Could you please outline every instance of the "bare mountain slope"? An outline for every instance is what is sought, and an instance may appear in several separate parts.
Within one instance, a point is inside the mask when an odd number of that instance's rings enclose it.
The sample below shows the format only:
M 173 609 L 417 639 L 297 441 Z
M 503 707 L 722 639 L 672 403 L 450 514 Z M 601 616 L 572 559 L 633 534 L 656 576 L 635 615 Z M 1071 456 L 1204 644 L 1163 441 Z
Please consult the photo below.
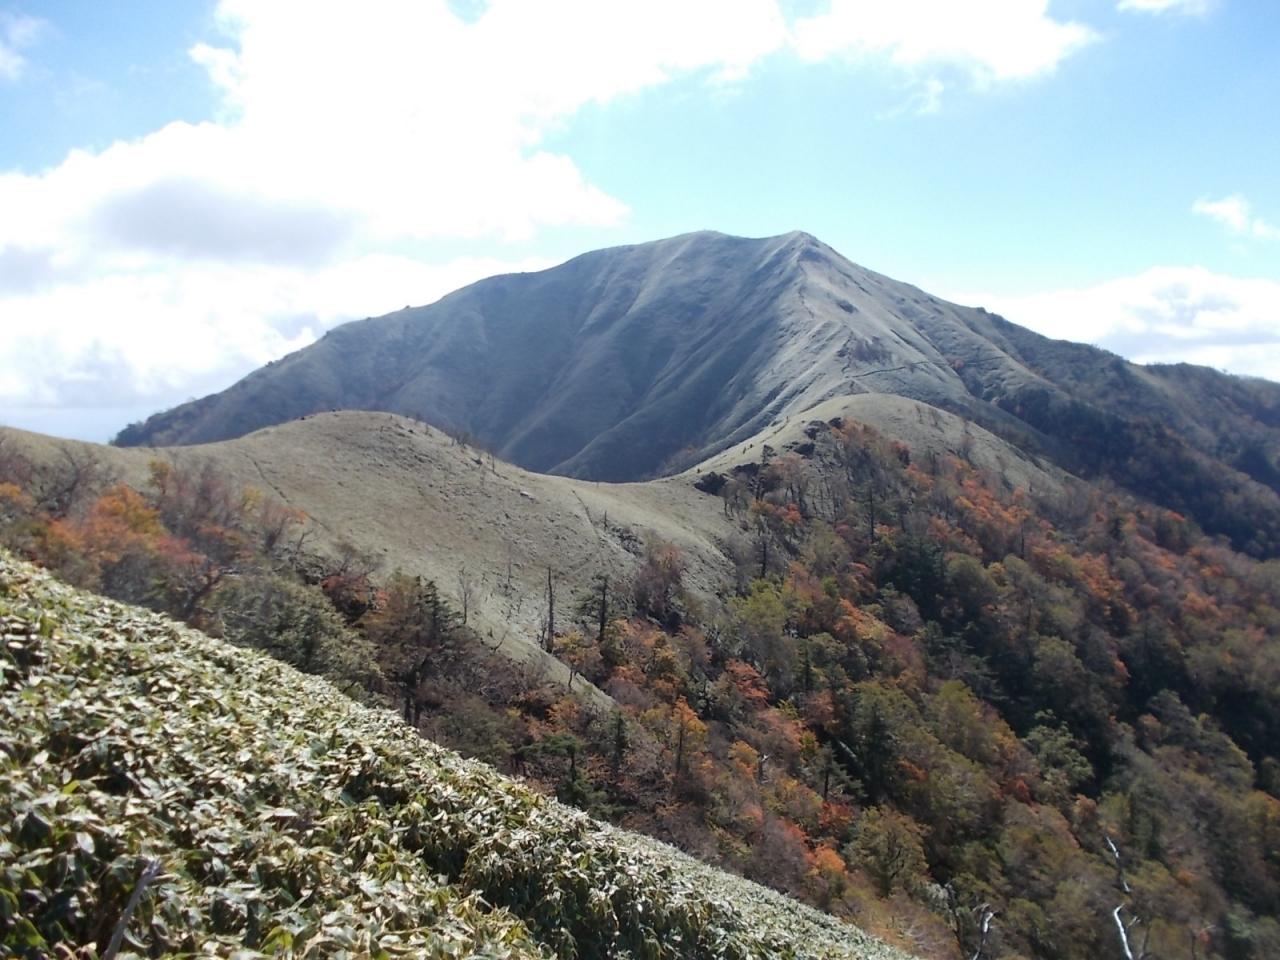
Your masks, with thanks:
M 230 438 L 314 412 L 335 409 L 387 410 L 415 416 L 470 436 L 503 458 L 540 472 L 615 481 L 640 479 L 684 469 L 828 398 L 873 392 L 911 397 L 959 414 L 1074 473 L 1113 481 L 1189 516 L 1257 556 L 1280 554 L 1280 385 L 1189 367 L 1140 367 L 1096 348 L 1046 339 L 982 310 L 957 306 L 855 265 L 806 233 L 754 240 L 700 232 L 657 242 L 588 253 L 545 272 L 489 278 L 425 306 L 338 327 L 316 343 L 250 375 L 226 391 L 186 404 L 121 431 L 119 444 L 190 444 Z
M 621 582 L 635 573 L 651 544 L 670 542 L 679 548 L 686 564 L 685 584 L 695 601 L 712 609 L 733 584 L 732 545 L 743 537 L 736 521 L 726 518 L 720 498 L 697 489 L 701 476 L 759 461 L 766 444 L 781 452 L 804 443 L 806 424 L 839 416 L 861 421 L 908 444 L 915 455 L 962 453 L 1006 484 L 1051 498 L 1059 495 L 1065 478 L 1054 468 L 1038 465 L 1014 447 L 951 414 L 906 398 L 871 394 L 834 399 L 760 432 L 682 474 L 647 482 L 611 484 L 531 473 L 453 441 L 439 430 L 396 415 L 370 412 L 324 413 L 264 429 L 233 441 L 164 449 L 106 447 L 0 428 L 0 440 L 47 469 L 64 462 L 68 452 L 77 460 L 95 457 L 111 476 L 142 488 L 152 459 L 162 458 L 193 466 L 207 461 L 241 485 L 258 487 L 306 513 L 314 525 L 308 550 L 331 557 L 343 542 L 382 559 L 384 574 L 398 569 L 434 580 L 457 604 L 463 586 L 458 572 L 465 567 L 473 623 L 511 658 L 538 662 L 555 676 L 564 672 L 562 663 L 543 654 L 536 644 L 548 569 L 552 570 L 563 612 L 599 571 Z
M 854 392 L 892 392 L 958 408 L 970 401 L 965 382 L 951 367 L 952 355 L 972 355 L 982 347 L 966 322 L 969 312 L 856 266 L 804 233 L 755 241 L 702 232 L 644 245 L 597 251 L 545 272 L 490 278 L 424 307 L 339 327 L 313 345 L 253 374 L 223 393 L 188 404 L 123 433 L 121 443 L 173 444 L 223 439 L 318 410 L 352 408 L 393 410 L 468 432 L 504 458 L 538 471 L 610 480 L 640 479 L 677 462 L 684 467 L 754 433 L 777 417 L 796 414 L 829 397 Z M 1015 362 L 988 356 L 982 361 L 1006 383 L 1019 384 L 1033 378 Z
M 733 576 L 722 545 L 733 532 L 716 499 L 698 491 L 687 478 L 613 485 L 531 473 L 454 442 L 439 430 L 393 414 L 347 411 L 321 414 L 261 430 L 236 440 L 188 447 L 118 449 L 0 428 L 0 437 L 38 464 L 57 466 L 68 450 L 78 459 L 96 457 L 111 475 L 138 487 L 146 485 L 149 463 L 158 457 L 195 467 L 207 461 L 238 484 L 256 487 L 305 512 L 315 527 L 307 549 L 319 556 L 333 556 L 344 542 L 381 560 L 383 576 L 397 569 L 432 580 L 458 601 L 465 569 L 472 624 L 515 660 L 539 662 L 554 675 L 565 672 L 560 662 L 542 653 L 537 644 L 548 570 L 552 571 L 563 619 L 575 592 L 587 589 L 598 570 L 620 581 L 632 576 L 651 544 L 675 543 L 685 560 L 687 588 L 701 602 L 714 604 Z

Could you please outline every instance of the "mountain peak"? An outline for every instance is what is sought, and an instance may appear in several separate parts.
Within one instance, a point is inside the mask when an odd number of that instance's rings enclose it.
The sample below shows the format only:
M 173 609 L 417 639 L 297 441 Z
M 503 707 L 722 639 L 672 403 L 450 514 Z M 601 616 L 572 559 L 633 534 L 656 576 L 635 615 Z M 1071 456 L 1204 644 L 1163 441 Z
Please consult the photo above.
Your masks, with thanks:
M 330 408 L 381 409 L 418 416 L 471 434 L 523 467 L 596 479 L 631 480 L 687 465 L 831 395 L 865 391 L 876 368 L 937 361 L 911 320 L 895 314 L 881 292 L 858 282 L 861 271 L 802 230 L 760 239 L 701 231 L 654 242 L 597 251 L 543 272 L 486 279 L 431 305 L 337 328 L 319 342 L 248 377 L 227 391 L 164 413 L 120 435 L 122 444 L 175 444 L 227 439 L 275 422 Z M 932 402 L 945 399 L 930 376 L 911 395 Z
M 122 431 L 118 443 L 164 445 L 221 440 L 325 409 L 366 409 L 408 414 L 473 438 L 504 458 L 533 471 L 623 482 L 678 471 L 830 398 L 861 393 L 896 394 L 958 413 L 1070 469 L 1168 492 L 1155 498 L 1238 540 L 1280 545 L 1280 493 L 1274 484 L 1280 385 L 1138 367 L 1088 347 L 1049 340 L 981 310 L 958 306 L 855 265 L 805 231 L 754 239 L 702 231 L 648 243 L 597 251 L 542 272 L 491 277 L 426 306 L 335 328 L 318 342 L 246 377 L 227 391 L 189 403 Z M 1159 454 L 1177 467 L 1147 478 L 1127 475 L 1131 450 L 1156 438 L 1179 450 Z M 1266 501 L 1256 538 L 1214 502 L 1226 483 L 1234 495 Z M 1232 440 L 1224 445 L 1221 423 L 1232 422 Z

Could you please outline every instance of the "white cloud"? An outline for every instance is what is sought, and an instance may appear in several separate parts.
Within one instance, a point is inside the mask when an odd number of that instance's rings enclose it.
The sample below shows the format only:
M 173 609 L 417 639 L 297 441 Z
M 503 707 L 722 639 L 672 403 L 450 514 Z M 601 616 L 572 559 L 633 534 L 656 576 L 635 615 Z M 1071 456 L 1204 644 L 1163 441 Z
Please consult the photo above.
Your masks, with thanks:
M 1140 363 L 1195 363 L 1280 382 L 1280 281 L 1219 275 L 1200 267 L 1161 267 L 1087 288 L 1061 290 L 1016 297 L 962 294 L 949 298 L 962 303 L 981 304 L 1009 320 L 1054 338 L 1093 343 Z
M 1192 212 L 1209 218 L 1221 224 L 1234 234 L 1250 236 L 1262 239 L 1280 239 L 1280 228 L 1259 217 L 1253 215 L 1251 206 L 1245 198 L 1239 195 L 1231 195 L 1218 200 L 1202 198 L 1195 201 L 1192 206 Z
M 981 86 L 995 82 L 1023 80 L 1051 72 L 1070 55 L 1097 38 L 1095 31 L 1083 24 L 1055 19 L 1048 13 L 1048 0 L 977 0 L 961 3 L 950 0 L 898 0 L 894 3 L 871 0 L 833 0 L 825 12 L 798 21 L 794 30 L 796 49 L 805 59 L 820 60 L 835 56 L 858 57 L 883 56 L 899 67 L 916 70 L 946 67 L 960 70 Z
M 23 51 L 33 45 L 38 39 L 45 27 L 44 21 L 29 16 L 0 11 L 0 80 L 16 81 L 28 66 Z
M 156 406 L 219 388 L 261 364 L 308 344 L 336 322 L 429 302 L 463 285 L 496 273 L 540 269 L 551 265 L 544 259 L 505 262 L 492 259 L 459 259 L 437 267 L 406 256 L 370 253 L 318 269 L 274 265 L 208 264 L 199 269 L 184 268 L 182 262 L 150 261 L 145 272 L 123 269 L 33 293 L 12 292 L 2 300 L 6 324 L 5 350 L 0 355 L 0 420 L 19 423 L 27 409 Z
M 225 1 L 218 12 L 228 38 L 224 45 L 198 44 L 190 52 L 222 97 L 216 122 L 174 124 L 98 152 L 74 151 L 58 166 L 39 174 L 0 173 L 0 312 L 7 326 L 0 356 L 0 418 L 12 422 L 34 410 L 111 404 L 163 406 L 211 389 L 310 340 L 338 321 L 422 303 L 486 274 L 547 264 L 501 257 L 424 265 L 407 255 L 424 241 L 440 238 L 522 239 L 548 226 L 614 224 L 628 216 L 626 205 L 587 181 L 570 158 L 541 146 L 546 135 L 588 102 L 601 103 L 699 71 L 718 81 L 739 77 L 758 58 L 785 43 L 785 24 L 768 0 L 659 1 L 610 7 L 582 0 L 537 5 L 500 0 L 466 23 L 443 2 L 376 0 L 356 5 Z
M 1213 5 L 1214 0 L 1118 0 L 1117 9 L 1124 11 L 1131 11 L 1156 14 L 1172 14 L 1192 16 L 1202 16 L 1207 14 Z
M 806 58 L 883 57 L 920 85 L 920 109 L 936 109 L 944 86 L 929 70 L 958 70 L 978 86 L 1042 75 L 1094 36 L 1087 27 L 1050 18 L 1044 0 L 834 2 L 829 12 L 788 24 L 775 0 L 493 0 L 464 19 L 444 0 L 371 0 L 355 3 L 221 0 L 217 18 L 224 35 L 189 50 L 219 97 L 212 121 L 175 123 L 95 152 L 74 150 L 57 166 L 36 174 L 0 173 L 0 316 L 18 319 L 0 351 L 0 418 L 13 419 L 13 411 L 118 403 L 165 405 L 213 388 L 350 317 L 428 301 L 447 288 L 504 266 L 501 246 L 558 226 L 611 226 L 627 219 L 628 206 L 587 180 L 572 158 L 547 147 L 548 138 L 587 104 L 602 105 L 685 77 L 733 85 L 766 56 L 791 48 Z M 421 265 L 408 254 L 441 239 L 487 240 L 499 244 L 491 261 Z M 39 23 L 11 17 L 0 21 L 0 76 L 16 76 Z

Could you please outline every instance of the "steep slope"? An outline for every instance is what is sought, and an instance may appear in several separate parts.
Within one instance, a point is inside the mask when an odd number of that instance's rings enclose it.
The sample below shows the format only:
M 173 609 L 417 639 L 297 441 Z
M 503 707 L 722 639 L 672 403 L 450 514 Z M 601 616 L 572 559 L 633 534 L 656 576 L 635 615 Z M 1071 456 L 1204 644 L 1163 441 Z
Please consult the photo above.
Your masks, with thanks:
M 728 473 L 759 461 L 767 448 L 775 454 L 812 447 L 813 422 L 852 421 L 870 426 L 882 435 L 905 444 L 917 460 L 951 455 L 966 460 L 1005 490 L 1021 489 L 1032 498 L 1057 506 L 1077 481 L 1049 462 L 1033 457 L 982 427 L 960 417 L 924 403 L 891 394 L 862 394 L 836 397 L 768 427 L 744 442 L 705 460 L 684 474 L 701 477 L 713 473 Z
M 649 546 L 672 542 L 683 555 L 686 587 L 699 602 L 714 604 L 730 582 L 732 565 L 724 556 L 724 543 L 734 530 L 713 499 L 681 480 L 612 485 L 530 473 L 450 440 L 441 431 L 402 417 L 365 411 L 318 414 L 223 443 L 161 449 L 105 447 L 0 428 L 0 441 L 44 469 L 56 473 L 71 459 L 98 462 L 105 478 L 115 477 L 140 489 L 146 488 L 149 464 L 156 458 L 197 469 L 206 462 L 238 486 L 258 488 L 308 515 L 311 530 L 306 549 L 320 568 L 348 545 L 380 562 L 380 580 L 396 570 L 435 581 L 459 605 L 465 576 L 471 623 L 507 656 L 521 662 L 536 661 L 550 676 L 567 676 L 563 664 L 542 652 L 537 643 L 549 569 L 564 612 L 600 570 L 622 583 L 644 562 Z
M 597 251 L 542 273 L 490 278 L 427 306 L 336 328 L 320 342 L 248 377 L 226 392 L 188 405 L 122 434 L 121 443 L 174 444 L 225 439 L 274 422 L 333 407 L 388 409 L 468 432 L 503 457 L 533 470 L 609 480 L 633 480 L 657 472 L 675 456 L 687 464 L 749 436 L 778 416 L 797 413 L 832 395 L 873 390 L 904 393 L 937 404 L 962 405 L 968 395 L 963 382 L 916 321 L 928 313 L 933 337 L 953 349 L 974 339 L 962 319 L 967 311 L 932 300 L 917 308 L 918 292 L 855 266 L 804 233 L 755 241 L 704 232 L 644 245 Z M 1029 375 L 1006 363 L 1005 377 L 1017 381 Z
M 917 456 L 954 454 L 967 457 L 1009 489 L 1019 487 L 1055 500 L 1062 495 L 1064 477 L 978 426 L 917 401 L 883 393 L 833 399 L 769 427 L 678 475 L 639 483 L 599 483 L 532 473 L 453 441 L 439 430 L 396 415 L 353 411 L 323 413 L 264 429 L 232 441 L 164 449 L 107 447 L 0 428 L 0 442 L 55 472 L 70 457 L 98 460 L 107 474 L 143 489 L 151 462 L 157 458 L 183 465 L 210 463 L 238 485 L 259 488 L 307 514 L 313 525 L 307 549 L 320 557 L 333 557 L 345 543 L 381 561 L 383 575 L 397 569 L 436 581 L 445 593 L 458 601 L 464 569 L 473 623 L 518 661 L 536 660 L 554 675 L 565 668 L 536 647 L 548 568 L 553 572 L 562 608 L 601 571 L 624 583 L 645 560 L 648 547 L 669 542 L 681 550 L 685 586 L 700 605 L 714 609 L 733 584 L 732 545 L 742 537 L 738 523 L 726 516 L 719 499 L 697 488 L 701 477 L 758 462 L 767 445 L 779 452 L 804 444 L 807 422 L 842 417 L 862 422 L 906 443 Z
M 701 232 L 647 244 L 591 252 L 545 272 L 489 278 L 426 306 L 338 327 L 312 346 L 259 370 L 225 391 L 162 413 L 120 432 L 120 444 L 189 444 L 225 439 L 311 413 L 338 408 L 394 411 L 438 423 L 531 470 L 602 480 L 635 480 L 686 468 L 826 399 L 853 394 L 885 393 L 911 397 L 959 414 L 1072 472 L 1113 481 L 1189 516 L 1257 556 L 1280 552 L 1280 385 L 1188 368 L 1140 367 L 1095 348 L 1047 339 L 979 309 L 956 306 L 855 265 L 806 233 L 755 240 Z
M 0 773 L 0 843 L 6 852 L 0 875 L 0 941 L 7 956 L 62 954 L 67 947 L 126 948 L 140 953 L 301 954 L 527 957 L 904 958 L 901 954 L 849 926 L 740 879 L 719 873 L 661 844 L 602 825 L 421 739 L 390 715 L 356 706 L 327 684 L 254 653 L 221 643 L 154 615 L 71 589 L 0 552 L 0 609 L 6 640 L 0 655 L 0 738 L 6 759 Z

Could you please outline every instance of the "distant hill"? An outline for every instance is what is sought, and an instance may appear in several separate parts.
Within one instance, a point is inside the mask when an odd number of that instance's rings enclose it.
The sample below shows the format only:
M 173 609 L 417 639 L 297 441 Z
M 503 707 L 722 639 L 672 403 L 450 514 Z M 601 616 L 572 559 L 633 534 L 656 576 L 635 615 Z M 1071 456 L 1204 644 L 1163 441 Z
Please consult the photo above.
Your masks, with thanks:
M 265 657 L 206 637 L 156 615 L 73 590 L 0 551 L 0 610 L 7 640 L 0 656 L 0 730 L 7 760 L 0 772 L 0 842 L 9 868 L 0 875 L 0 942 L 6 955 L 57 955 L 74 946 L 156 955 L 258 951 L 253 955 L 568 957 L 908 959 L 858 930 L 756 885 L 707 867 L 658 842 L 609 827 L 426 741 L 389 714 L 357 706 L 328 684 Z
M 589 588 L 593 574 L 603 571 L 622 581 L 632 576 L 652 544 L 673 543 L 683 555 L 685 586 L 699 603 L 712 608 L 733 588 L 731 552 L 742 536 L 718 498 L 697 487 L 701 477 L 757 463 L 768 447 L 780 453 L 807 442 L 803 430 L 811 420 L 846 416 L 901 439 L 921 456 L 965 453 L 1003 484 L 1054 498 L 1061 495 L 1062 477 L 981 428 L 919 402 L 889 395 L 867 394 L 835 399 L 756 435 L 679 475 L 643 482 L 610 485 L 533 473 L 454 441 L 438 429 L 396 415 L 357 411 L 328 412 L 266 428 L 232 441 L 172 448 L 116 448 L 0 428 L 0 445 L 19 452 L 44 471 L 57 471 L 70 459 L 100 462 L 105 474 L 145 489 L 150 462 L 157 459 L 193 466 L 208 462 L 237 484 L 260 489 L 311 518 L 307 552 L 332 557 L 346 543 L 381 562 L 383 576 L 398 569 L 433 580 L 460 605 L 460 571 L 467 579 L 472 624 L 514 660 L 535 662 L 555 677 L 565 668 L 535 645 L 548 568 L 565 598 Z
M 337 327 L 316 343 L 253 373 L 224 392 L 191 402 L 120 431 L 121 445 L 174 445 L 223 440 L 319 411 L 341 409 L 385 410 L 422 418 L 473 440 L 526 469 L 596 480 L 637 480 L 684 469 L 830 397 L 869 393 L 902 395 L 952 411 L 1077 474 L 1108 479 L 1191 517 L 1257 556 L 1280 551 L 1280 384 L 1231 377 L 1202 368 L 1137 366 L 1096 348 L 1050 340 L 979 309 L 956 306 L 856 265 L 804 232 L 757 240 L 706 232 L 585 254 L 548 271 L 483 279 L 432 304 Z

